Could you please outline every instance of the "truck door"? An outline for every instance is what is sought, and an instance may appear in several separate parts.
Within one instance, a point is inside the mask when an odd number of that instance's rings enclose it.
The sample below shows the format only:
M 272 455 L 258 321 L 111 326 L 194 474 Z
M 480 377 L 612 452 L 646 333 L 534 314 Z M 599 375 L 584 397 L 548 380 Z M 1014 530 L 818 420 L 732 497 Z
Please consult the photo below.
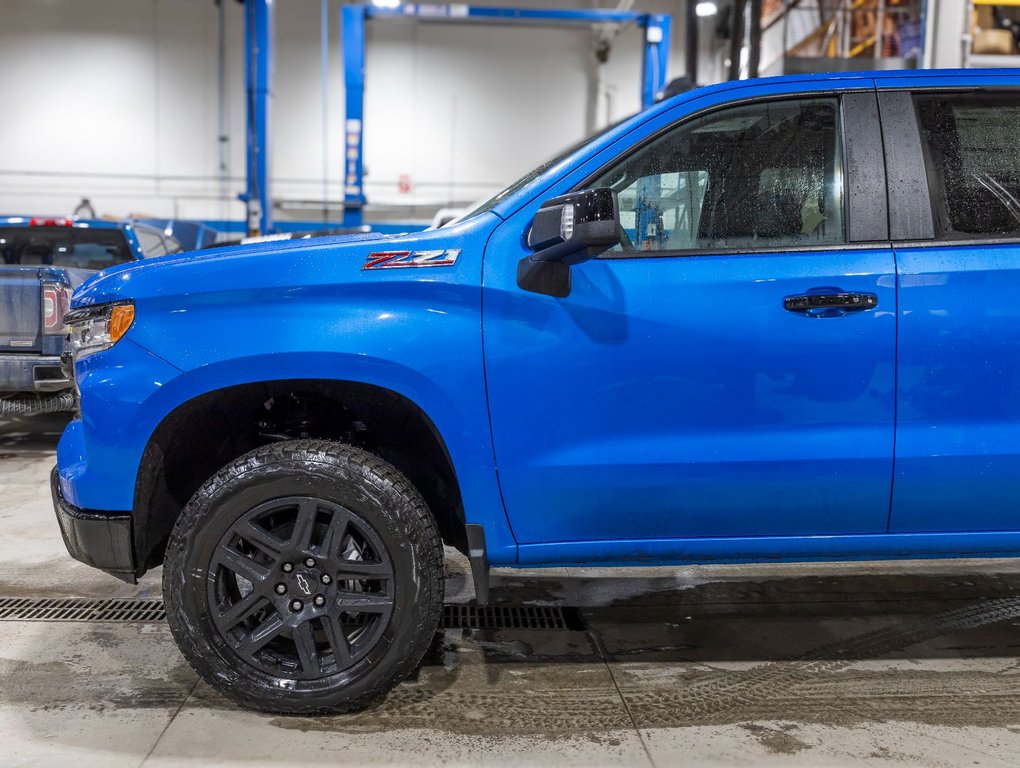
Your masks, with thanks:
M 969 87 L 966 79 L 944 84 L 954 89 L 883 92 L 880 97 L 890 173 L 905 179 L 905 184 L 890 188 L 891 224 L 899 272 L 899 369 L 897 391 L 898 419 L 891 531 L 898 532 L 997 531 L 1020 530 L 1020 93 L 1002 88 L 1015 78 L 1001 79 L 999 88 L 986 77 L 980 91 Z
M 617 189 L 627 237 L 605 256 L 573 267 L 570 296 L 557 298 L 521 290 L 514 279 L 517 260 L 528 253 L 525 236 L 532 214 L 512 216 L 496 231 L 486 251 L 483 326 L 492 429 L 501 488 L 523 562 L 555 561 L 580 555 L 577 542 L 598 542 L 596 559 L 648 558 L 647 542 L 666 539 L 885 532 L 888 522 L 893 449 L 895 316 L 895 267 L 887 236 L 885 179 L 875 95 L 870 91 L 838 96 L 785 97 L 719 108 L 684 119 L 626 151 L 582 185 Z

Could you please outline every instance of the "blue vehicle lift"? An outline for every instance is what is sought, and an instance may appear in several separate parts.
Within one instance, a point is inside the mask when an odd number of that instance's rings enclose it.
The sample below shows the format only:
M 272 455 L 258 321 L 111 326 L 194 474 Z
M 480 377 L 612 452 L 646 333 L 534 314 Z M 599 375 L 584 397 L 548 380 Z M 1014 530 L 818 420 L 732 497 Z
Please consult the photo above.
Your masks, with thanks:
M 558 26 L 563 25 L 634 24 L 644 30 L 641 101 L 643 108 L 651 106 L 665 85 L 670 43 L 671 16 L 633 11 L 594 10 L 556 10 L 477 7 L 465 5 L 406 4 L 393 8 L 385 8 L 369 5 L 346 5 L 342 7 L 342 48 L 344 61 L 346 110 L 345 129 L 344 207 L 343 227 L 360 227 L 365 203 L 363 154 L 366 22 L 371 19 L 410 19 L 426 21 Z M 248 0 L 262 3 L 266 0 Z
M 245 53 L 246 111 L 246 192 L 238 197 L 246 204 L 248 235 L 273 233 L 273 219 L 269 157 L 270 108 L 273 89 L 273 66 L 272 45 L 274 38 L 274 10 L 272 0 L 245 0 Z

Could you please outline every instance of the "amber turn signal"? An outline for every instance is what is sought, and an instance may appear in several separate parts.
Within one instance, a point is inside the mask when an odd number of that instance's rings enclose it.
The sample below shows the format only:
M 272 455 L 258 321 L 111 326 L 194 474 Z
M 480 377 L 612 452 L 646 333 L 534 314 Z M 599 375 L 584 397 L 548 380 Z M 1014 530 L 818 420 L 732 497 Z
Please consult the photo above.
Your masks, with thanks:
M 135 314 L 135 309 L 133 304 L 118 305 L 113 308 L 109 325 L 109 332 L 110 342 L 117 342 L 128 330 L 133 322 Z

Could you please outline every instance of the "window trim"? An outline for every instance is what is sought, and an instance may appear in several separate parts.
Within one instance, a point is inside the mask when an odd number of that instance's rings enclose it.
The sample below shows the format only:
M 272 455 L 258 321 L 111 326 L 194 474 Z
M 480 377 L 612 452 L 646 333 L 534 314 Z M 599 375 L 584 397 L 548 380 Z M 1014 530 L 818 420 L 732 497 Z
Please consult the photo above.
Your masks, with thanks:
M 919 240 L 935 238 L 932 205 L 922 147 L 923 143 L 917 118 L 913 90 L 885 91 L 878 94 L 888 185 L 889 211 L 889 235 L 891 240 Z
M 694 120 L 735 107 L 765 103 L 836 98 L 842 155 L 845 242 L 833 244 L 774 246 L 735 246 L 722 249 L 693 249 L 605 253 L 596 258 L 608 261 L 649 258 L 772 254 L 776 253 L 825 251 L 851 248 L 862 249 L 888 245 L 888 203 L 886 195 L 884 150 L 880 147 L 877 154 L 864 151 L 868 140 L 881 136 L 878 120 L 872 120 L 875 130 L 871 137 L 853 136 L 847 132 L 848 110 L 853 110 L 853 117 L 860 117 L 859 110 L 873 110 L 877 119 L 878 107 L 874 83 L 870 87 L 748 96 L 697 110 L 655 131 L 622 154 L 610 159 L 571 188 L 571 192 L 588 189 L 593 181 L 629 159 L 666 134 Z M 850 186 L 851 176 L 856 178 L 880 180 L 883 190 L 877 195 L 865 185 Z M 877 206 L 879 223 L 884 222 L 877 238 L 853 239 L 857 232 L 873 233 Z M 849 151 L 852 143 L 855 152 Z
M 847 244 L 861 243 L 882 244 L 889 242 L 889 204 L 885 154 L 882 133 L 878 93 L 874 89 L 866 92 L 845 92 L 842 96 L 842 123 L 846 184 L 846 208 Z
M 870 241 L 809 245 L 738 247 L 723 249 L 700 249 L 622 252 L 607 252 L 596 258 L 605 261 L 621 261 L 654 258 L 695 258 L 699 257 L 781 255 L 801 253 L 814 253 L 832 251 L 861 250 L 870 250 L 889 247 L 889 240 Z
M 994 238 L 974 238 L 953 240 L 939 239 L 915 240 L 892 240 L 892 248 L 905 249 L 952 247 L 1004 247 L 1020 245 L 1020 235 L 1014 235 L 1009 237 Z

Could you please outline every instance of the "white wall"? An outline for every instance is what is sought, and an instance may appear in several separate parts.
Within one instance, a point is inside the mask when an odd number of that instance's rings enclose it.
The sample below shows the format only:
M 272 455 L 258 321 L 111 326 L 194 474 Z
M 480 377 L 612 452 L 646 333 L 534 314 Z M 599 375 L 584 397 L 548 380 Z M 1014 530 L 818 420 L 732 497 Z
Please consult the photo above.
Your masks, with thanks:
M 207 0 L 173 0 L 169 2 L 114 0 L 1 0 L 0 17 L 0 103 L 7 105 L 0 125 L 0 211 L 68 213 L 82 196 L 89 196 L 100 210 L 120 216 L 132 211 L 192 215 L 215 203 L 217 161 L 216 10 Z M 242 94 L 238 93 L 236 114 L 241 118 Z
M 217 9 L 212 0 L 0 0 L 0 103 L 6 106 L 0 125 L 0 212 L 67 213 L 86 195 L 101 213 L 241 219 L 244 209 L 234 198 L 244 187 L 243 8 L 232 0 L 224 0 L 228 19 L 229 195 L 221 197 L 218 173 Z M 421 216 L 439 205 L 488 195 L 588 132 L 593 115 L 589 99 L 599 93 L 596 123 L 619 118 L 639 108 L 640 36 L 636 29 L 620 32 L 609 63 L 597 71 L 591 53 L 592 31 L 387 21 L 369 24 L 366 109 L 366 190 L 371 202 Z M 275 198 L 290 201 L 321 201 L 325 167 L 331 200 L 341 198 L 343 88 L 338 0 L 329 0 L 328 139 L 324 148 L 319 0 L 276 0 L 276 71 L 272 160 Z M 682 74 L 683 0 L 637 1 L 639 9 L 674 13 L 672 75 Z M 592 7 L 583 0 L 562 0 L 555 7 Z M 411 192 L 398 191 L 399 176 L 410 176 Z M 550 3 L 520 0 L 506 4 L 549 7 Z M 291 217 L 317 218 L 314 207 Z

